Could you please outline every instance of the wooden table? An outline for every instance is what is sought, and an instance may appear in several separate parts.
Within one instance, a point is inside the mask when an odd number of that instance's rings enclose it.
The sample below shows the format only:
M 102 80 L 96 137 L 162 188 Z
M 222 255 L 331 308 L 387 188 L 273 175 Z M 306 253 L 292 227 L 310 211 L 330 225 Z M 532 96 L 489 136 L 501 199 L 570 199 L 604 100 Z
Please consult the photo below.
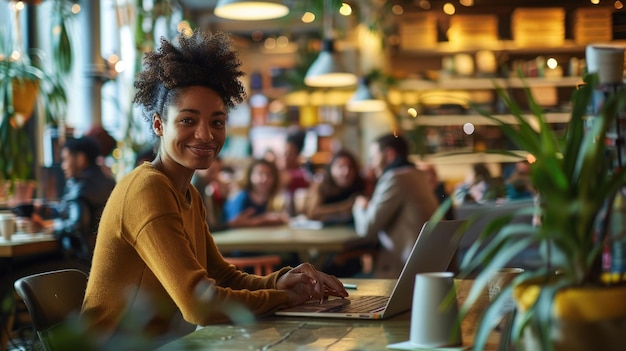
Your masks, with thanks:
M 180 350 L 283 350 L 385 350 L 388 344 L 408 341 L 410 332 L 410 310 L 386 320 L 344 320 L 321 318 L 283 317 L 270 317 L 262 319 L 251 325 L 242 325 L 224 324 L 207 326 L 161 347 L 159 351 Z M 389 294 L 396 280 L 370 279 L 341 279 L 347 283 L 358 284 L 358 290 L 349 290 L 352 295 L 364 295 Z M 464 345 L 471 345 L 480 313 L 484 309 L 487 299 L 486 295 L 475 306 L 462 322 L 462 329 Z M 471 281 L 457 281 L 458 290 L 457 297 L 460 302 L 464 301 L 471 286 Z M 499 333 L 494 332 L 485 350 L 497 350 Z
M 42 234 L 38 233 L 34 234 L 17 233 L 12 236 L 10 242 L 0 237 L 0 258 L 13 258 L 30 255 L 53 252 L 59 249 L 59 242 L 52 234 Z
M 353 228 L 346 226 L 333 226 L 320 229 L 308 229 L 294 228 L 288 226 L 240 228 L 217 232 L 212 235 L 219 249 L 224 255 L 234 251 L 274 253 L 279 252 L 298 252 L 301 261 L 310 261 L 322 254 L 342 251 L 349 248 L 357 246 L 366 241 L 359 237 Z

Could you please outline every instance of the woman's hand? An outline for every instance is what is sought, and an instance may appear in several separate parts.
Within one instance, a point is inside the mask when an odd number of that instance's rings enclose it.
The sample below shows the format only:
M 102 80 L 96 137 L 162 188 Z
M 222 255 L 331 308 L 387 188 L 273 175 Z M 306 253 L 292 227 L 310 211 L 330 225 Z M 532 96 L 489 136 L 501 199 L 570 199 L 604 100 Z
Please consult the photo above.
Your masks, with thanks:
M 366 197 L 362 195 L 359 195 L 355 198 L 353 206 L 356 206 L 357 208 L 366 209 L 368 205 L 369 201 L 370 200 Z
M 289 215 L 285 212 L 268 212 L 258 216 L 258 221 L 257 225 L 281 225 L 289 223 Z
M 299 305 L 311 299 L 319 299 L 320 304 L 326 296 L 347 297 L 348 293 L 341 282 L 335 277 L 316 270 L 310 263 L 302 263 L 279 278 L 277 282 L 277 289 L 285 290 L 289 294 L 290 302 L 290 306 Z
M 289 223 L 289 215 L 285 212 L 269 212 L 258 215 L 254 214 L 255 210 L 252 208 L 248 208 L 243 211 L 236 217 L 229 221 L 229 226 L 233 228 L 242 227 L 267 226 L 278 225 L 283 225 Z
M 246 227 L 254 225 L 253 220 L 254 222 L 254 211 L 256 211 L 252 208 L 247 208 L 234 218 L 228 222 L 229 227 L 235 228 L 242 227 Z

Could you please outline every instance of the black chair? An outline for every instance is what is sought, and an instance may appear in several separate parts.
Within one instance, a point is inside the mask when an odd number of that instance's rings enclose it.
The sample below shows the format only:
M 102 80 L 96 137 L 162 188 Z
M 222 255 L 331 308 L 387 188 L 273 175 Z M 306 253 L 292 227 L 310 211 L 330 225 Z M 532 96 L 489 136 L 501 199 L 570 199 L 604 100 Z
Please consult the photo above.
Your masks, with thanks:
M 86 289 L 88 276 L 82 271 L 75 269 L 63 269 L 26 276 L 15 281 L 14 286 L 17 293 L 22 298 L 27 309 L 33 326 L 44 349 L 49 350 L 55 350 L 55 329 L 73 317 L 77 316 L 80 311 Z

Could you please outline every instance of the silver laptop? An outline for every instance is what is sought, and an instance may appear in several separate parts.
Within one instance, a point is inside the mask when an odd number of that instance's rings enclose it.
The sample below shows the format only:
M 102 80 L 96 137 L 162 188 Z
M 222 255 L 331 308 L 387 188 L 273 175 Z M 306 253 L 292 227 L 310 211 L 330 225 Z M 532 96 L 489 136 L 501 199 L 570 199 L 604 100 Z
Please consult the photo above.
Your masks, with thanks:
M 383 319 L 405 311 L 411 309 L 414 284 L 416 274 L 420 273 L 444 271 L 448 268 L 457 249 L 462 236 L 457 230 L 467 221 L 463 220 L 442 220 L 436 223 L 430 224 L 426 222 L 423 226 L 390 296 L 361 296 L 345 298 L 330 298 L 322 304 L 317 301 L 313 301 L 300 305 L 277 311 L 275 315 L 288 316 L 322 317 L 352 319 Z

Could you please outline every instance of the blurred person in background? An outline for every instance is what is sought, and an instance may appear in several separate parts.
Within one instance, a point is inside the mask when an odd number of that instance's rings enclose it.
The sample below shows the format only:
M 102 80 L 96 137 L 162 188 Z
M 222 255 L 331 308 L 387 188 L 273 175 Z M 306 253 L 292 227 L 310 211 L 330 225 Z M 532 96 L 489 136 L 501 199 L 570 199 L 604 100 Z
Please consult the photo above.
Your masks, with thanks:
M 89 136 L 75 139 L 67 139 L 61 150 L 61 166 L 66 178 L 65 188 L 54 218 L 49 220 L 35 219 L 38 224 L 51 230 L 60 241 L 63 251 L 67 258 L 76 258 L 90 265 L 96 240 L 96 235 L 100 218 L 105 205 L 115 185 L 115 180 L 103 172 L 103 168 L 97 164 L 97 160 L 101 155 L 101 150 L 97 141 Z
M 305 205 L 305 214 L 309 219 L 321 221 L 326 225 L 353 225 L 352 207 L 357 196 L 365 194 L 366 184 L 356 157 L 350 151 L 343 149 L 334 153 L 329 163 L 326 164 L 323 170 L 315 174 L 307 195 Z M 363 256 L 370 248 L 368 244 L 366 248 L 357 247 L 331 255 L 321 270 L 339 277 L 351 277 L 363 271 Z
M 450 198 L 450 194 L 446 190 L 444 181 L 440 181 L 436 170 L 433 164 L 426 162 L 417 162 L 417 168 L 422 171 L 427 175 L 429 182 L 440 205 Z M 445 219 L 450 220 L 455 219 L 454 209 L 453 205 L 449 203 L 449 207 L 444 217 Z
M 331 159 L 329 163 L 325 165 L 324 169 L 314 175 L 313 180 L 307 193 L 305 205 L 305 214 L 309 219 L 322 221 L 328 224 L 353 224 L 352 208 L 355 198 L 359 195 L 363 195 L 366 189 L 365 181 L 360 172 L 360 167 L 356 158 L 350 151 L 344 149 L 336 152 Z
M 506 197 L 511 200 L 530 199 L 535 196 L 536 192 L 532 186 L 530 175 L 530 170 L 531 164 L 525 160 L 515 163 L 513 171 L 507 179 L 505 184 L 506 190 Z
M 280 191 L 280 177 L 278 169 L 275 163 L 262 159 L 254 159 L 246 169 L 240 190 L 229 197 L 226 201 L 224 207 L 224 218 L 229 227 L 241 227 L 264 226 L 280 225 L 288 223 L 289 217 L 282 207 L 284 203 L 280 197 L 284 195 Z
M 309 170 L 302 165 L 301 154 L 304 148 L 306 134 L 304 130 L 297 129 L 292 131 L 288 132 L 286 139 L 284 154 L 277 160 L 277 164 L 281 172 L 281 185 L 286 195 L 285 197 L 286 203 L 285 208 L 290 216 L 296 215 L 297 209 L 295 198 L 296 192 L 300 189 L 307 189 L 311 181 L 311 174 Z
M 482 163 L 477 163 L 472 165 L 470 172 L 468 173 L 464 182 L 455 187 L 454 196 L 455 204 L 476 203 L 482 203 L 495 200 L 501 197 L 504 197 L 505 193 L 503 185 L 494 178 L 486 164 Z
M 378 251 L 374 259 L 374 268 L 373 275 L 377 278 L 397 278 L 401 271 L 413 247 L 421 228 L 437 209 L 439 205 L 427 176 L 408 160 L 409 144 L 403 136 L 389 133 L 381 136 L 372 142 L 369 151 L 370 165 L 377 179 L 371 199 L 365 196 L 357 196 L 352 210 L 356 230 L 359 236 L 366 238 L 373 244 L 378 246 Z
M 89 137 L 97 141 L 99 148 L 99 155 L 96 160 L 96 163 L 102 168 L 104 173 L 108 176 L 114 178 L 114 175 L 111 169 L 106 162 L 106 158 L 110 156 L 117 146 L 117 140 L 106 130 L 100 125 L 94 125 L 87 130 L 83 135 L 85 137 Z
M 225 221 L 224 208 L 225 202 L 229 195 L 229 185 L 222 180 L 221 176 L 223 168 L 222 166 L 223 162 L 221 158 L 217 157 L 208 169 L 197 169 L 192 178 L 192 183 L 202 196 L 206 211 L 206 220 L 209 225 L 209 229 L 213 232 L 224 230 L 229 227 Z

